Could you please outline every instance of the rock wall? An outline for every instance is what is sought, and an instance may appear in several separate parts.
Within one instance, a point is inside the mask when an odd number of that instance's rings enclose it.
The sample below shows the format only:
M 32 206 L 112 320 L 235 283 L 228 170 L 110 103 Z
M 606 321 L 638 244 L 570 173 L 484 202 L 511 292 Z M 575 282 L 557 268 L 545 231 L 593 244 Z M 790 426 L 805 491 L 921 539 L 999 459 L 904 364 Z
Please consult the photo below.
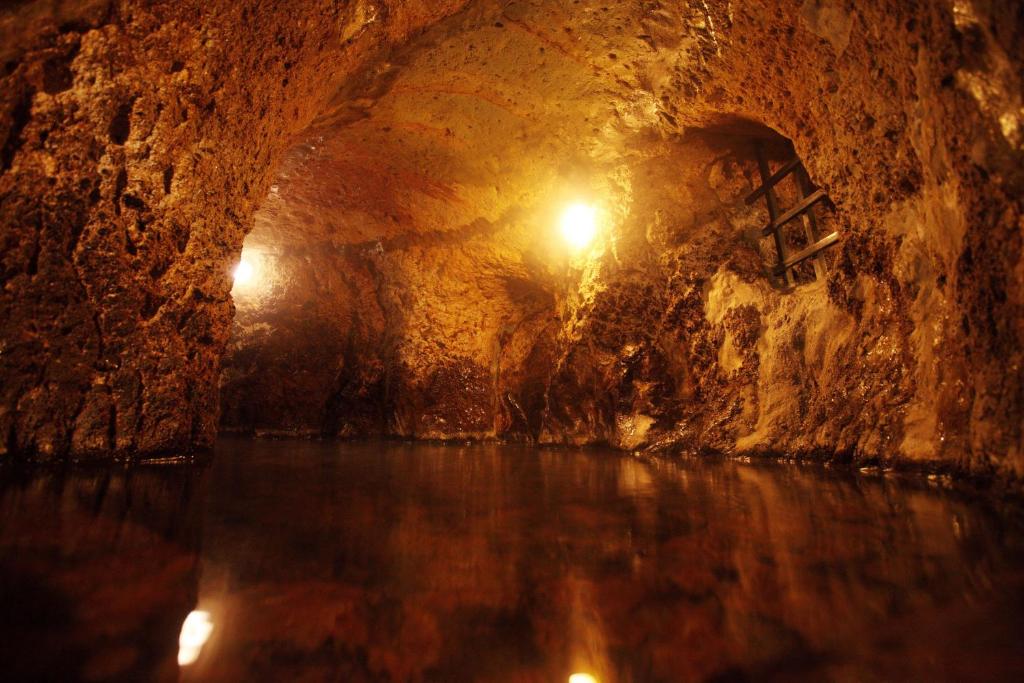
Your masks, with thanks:
M 0 420 L 7 453 L 65 455 L 144 453 L 209 444 L 215 432 L 217 375 L 230 330 L 230 269 L 252 220 L 248 248 L 266 257 L 271 274 L 250 292 L 236 291 L 238 314 L 223 377 L 224 425 L 233 429 L 354 435 L 383 433 L 423 438 L 504 437 L 637 448 L 816 454 L 937 465 L 1013 478 L 1024 468 L 1024 299 L 1021 63 L 1022 9 L 1008 0 L 937 2 L 790 0 L 779 2 L 475 2 L 446 19 L 462 3 L 236 4 L 23 3 L 0 14 L 4 43 L 0 201 L 4 231 Z M 787 137 L 835 206 L 830 218 L 842 234 L 823 279 L 785 292 L 764 275 L 769 252 L 750 233 L 765 217 L 735 201 L 752 187 L 751 138 Z M 604 225 L 595 247 L 570 255 L 553 232 L 562 205 L 579 197 L 600 204 Z
M 807 3 L 620 3 L 616 6 L 535 2 L 509 7 L 482 1 L 439 25 L 344 90 L 290 155 L 249 239 L 341 250 L 364 283 L 349 290 L 345 306 L 366 312 L 377 322 L 362 349 L 374 349 L 369 365 L 340 364 L 329 409 L 308 415 L 307 430 L 350 435 L 386 433 L 424 438 L 502 437 L 577 444 L 606 442 L 619 447 L 741 453 L 771 452 L 919 463 L 1017 477 L 1022 460 L 1020 70 L 1011 47 L 1022 31 L 1020 10 L 1008 3 Z M 819 282 L 803 273 L 800 287 L 782 291 L 765 274 L 772 250 L 751 236 L 767 215 L 737 202 L 756 183 L 751 140 L 779 134 L 788 138 L 835 205 L 823 214 L 842 235 Z M 597 247 L 573 257 L 552 236 L 559 206 L 576 196 L 600 203 L 607 223 Z M 262 385 L 275 382 L 274 374 L 249 366 Z M 253 339 L 236 326 L 239 344 Z M 346 421 L 370 413 L 377 421 Z M 776 163 L 786 155 L 776 140 Z
M 732 18 L 733 27 L 762 23 L 766 35 L 787 38 L 747 44 L 771 54 L 755 61 L 736 54 L 724 60 L 732 78 L 716 78 L 712 96 L 733 102 L 793 139 L 816 181 L 828 190 L 843 217 L 844 236 L 836 274 L 829 279 L 824 306 L 810 308 L 793 299 L 778 302 L 758 347 L 778 350 L 779 361 L 762 366 L 758 390 L 774 410 L 760 412 L 755 432 L 737 442 L 737 448 L 839 452 L 868 458 L 931 461 L 1019 477 L 1022 461 L 1022 267 L 1020 66 L 1006 67 L 1023 24 L 1020 7 L 1002 3 L 906 4 L 878 3 L 844 11 L 840 3 L 806 2 L 797 10 L 796 33 L 786 28 L 786 9 L 766 13 L 750 7 Z M 742 85 L 781 78 L 787 85 L 786 98 Z M 835 33 L 835 20 L 824 21 L 823 7 L 849 27 L 849 42 Z
M 81 457 L 178 451 L 212 444 L 217 424 L 217 377 L 232 318 L 230 267 L 290 134 L 305 127 L 346 76 L 385 46 L 401 42 L 417 28 L 453 10 L 459 2 L 287 2 L 27 2 L 0 8 L 0 221 L 3 243 L 0 304 L 0 453 Z

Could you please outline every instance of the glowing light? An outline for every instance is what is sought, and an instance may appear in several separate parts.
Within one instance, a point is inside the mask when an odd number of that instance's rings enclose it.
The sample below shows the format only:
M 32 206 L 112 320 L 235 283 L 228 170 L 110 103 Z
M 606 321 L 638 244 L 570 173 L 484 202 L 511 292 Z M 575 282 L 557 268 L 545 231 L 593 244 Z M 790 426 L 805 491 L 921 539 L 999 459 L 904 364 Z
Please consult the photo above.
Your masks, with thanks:
M 255 270 L 252 264 L 243 258 L 237 265 L 233 271 L 234 285 L 245 285 L 251 281 L 255 274 Z
M 574 673 L 568 678 L 568 683 L 599 683 L 598 679 L 593 675 L 586 673 Z
M 196 610 L 190 613 L 183 623 L 179 639 L 179 645 L 178 662 L 179 666 L 188 666 L 197 660 L 204 645 L 208 639 L 213 629 L 213 625 L 209 612 Z
M 566 241 L 575 249 L 582 249 L 589 245 L 597 233 L 597 210 L 593 207 L 579 202 L 568 207 L 563 214 L 561 220 L 561 232 Z

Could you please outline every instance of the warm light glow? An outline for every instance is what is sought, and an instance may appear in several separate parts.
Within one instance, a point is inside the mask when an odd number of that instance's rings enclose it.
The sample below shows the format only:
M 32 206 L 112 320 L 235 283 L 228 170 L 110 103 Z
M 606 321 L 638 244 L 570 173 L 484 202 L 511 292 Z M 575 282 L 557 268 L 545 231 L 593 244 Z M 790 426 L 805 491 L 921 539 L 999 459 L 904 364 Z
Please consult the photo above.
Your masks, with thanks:
M 597 233 L 597 212 L 595 208 L 586 204 L 578 203 L 570 206 L 566 209 L 561 218 L 561 233 L 566 240 L 574 249 L 582 249 L 589 245 Z
M 237 265 L 233 271 L 234 285 L 245 285 L 253 279 L 255 272 L 253 265 L 248 261 L 243 258 Z
M 190 613 L 184 621 L 179 638 L 178 664 L 183 667 L 194 663 L 198 658 L 203 646 L 208 639 L 213 629 L 213 625 L 209 612 L 196 610 Z
M 597 678 L 591 674 L 585 673 L 573 673 L 569 678 L 568 683 L 599 683 Z

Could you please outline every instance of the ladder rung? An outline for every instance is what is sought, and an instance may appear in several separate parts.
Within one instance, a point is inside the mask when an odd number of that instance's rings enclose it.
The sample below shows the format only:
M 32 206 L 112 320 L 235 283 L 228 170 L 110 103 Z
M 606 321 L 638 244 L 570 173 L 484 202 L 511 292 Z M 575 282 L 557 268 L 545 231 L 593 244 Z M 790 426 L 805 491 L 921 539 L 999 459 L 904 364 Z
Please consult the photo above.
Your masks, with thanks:
M 785 165 L 765 181 L 763 185 L 750 194 L 745 200 L 746 204 L 751 205 L 759 198 L 765 194 L 782 180 L 796 169 L 801 163 L 799 158 L 795 158 L 785 164 Z
M 827 197 L 826 193 L 821 188 L 803 199 L 801 202 L 774 221 L 762 229 L 762 236 L 770 236 L 772 233 L 803 213 L 816 203 Z
M 839 238 L 838 232 L 834 232 L 814 244 L 787 258 L 784 263 L 775 268 L 776 275 L 780 275 L 787 270 L 816 255 L 820 252 L 838 242 Z

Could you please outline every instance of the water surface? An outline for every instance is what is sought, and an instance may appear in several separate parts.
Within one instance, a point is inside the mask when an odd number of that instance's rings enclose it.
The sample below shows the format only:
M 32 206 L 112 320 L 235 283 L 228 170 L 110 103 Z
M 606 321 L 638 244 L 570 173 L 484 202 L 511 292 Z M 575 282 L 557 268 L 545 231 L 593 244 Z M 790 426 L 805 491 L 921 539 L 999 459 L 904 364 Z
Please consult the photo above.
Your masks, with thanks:
M 572 673 L 589 673 L 601 681 L 884 680 L 1004 680 L 1017 678 L 1024 664 L 1024 536 L 1001 512 L 916 482 L 805 467 L 706 460 L 641 459 L 610 452 L 536 449 L 491 445 L 458 446 L 234 440 L 221 440 L 212 465 L 23 471 L 3 470 L 0 491 L 0 656 L 13 680 L 56 680 L 319 681 L 567 681 Z M 204 611 L 213 629 L 192 663 L 178 668 L 179 632 L 188 612 Z

